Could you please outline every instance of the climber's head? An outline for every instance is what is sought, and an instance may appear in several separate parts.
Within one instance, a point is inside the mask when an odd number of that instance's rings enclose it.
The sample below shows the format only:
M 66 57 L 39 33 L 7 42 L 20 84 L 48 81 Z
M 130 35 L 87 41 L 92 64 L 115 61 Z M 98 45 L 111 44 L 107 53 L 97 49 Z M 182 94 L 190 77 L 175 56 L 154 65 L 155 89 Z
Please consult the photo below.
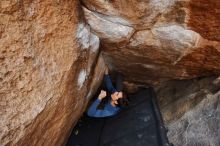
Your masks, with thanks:
M 123 107 L 121 108 L 128 106 L 129 101 L 128 100 L 127 96 L 124 92 L 120 91 L 119 92 L 115 92 L 112 94 L 111 95 L 112 100 L 114 104 L 115 105 L 119 107 Z

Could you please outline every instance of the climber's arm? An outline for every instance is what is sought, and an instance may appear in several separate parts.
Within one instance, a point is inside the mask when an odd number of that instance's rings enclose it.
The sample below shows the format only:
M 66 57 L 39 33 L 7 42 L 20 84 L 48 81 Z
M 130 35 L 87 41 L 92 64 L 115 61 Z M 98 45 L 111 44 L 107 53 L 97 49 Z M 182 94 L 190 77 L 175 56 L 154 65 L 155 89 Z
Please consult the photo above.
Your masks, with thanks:
M 101 91 L 97 99 L 92 103 L 87 112 L 87 115 L 91 117 L 100 117 L 106 113 L 104 112 L 106 111 L 102 110 L 97 109 L 97 107 L 100 103 L 102 99 L 106 97 L 107 93 L 106 95 L 106 91 L 102 90 Z
M 107 74 L 105 74 L 104 77 L 104 81 L 106 86 L 108 90 L 108 92 L 109 90 L 111 94 L 115 92 L 117 92 L 117 91 L 114 87 L 111 80 L 109 75 Z

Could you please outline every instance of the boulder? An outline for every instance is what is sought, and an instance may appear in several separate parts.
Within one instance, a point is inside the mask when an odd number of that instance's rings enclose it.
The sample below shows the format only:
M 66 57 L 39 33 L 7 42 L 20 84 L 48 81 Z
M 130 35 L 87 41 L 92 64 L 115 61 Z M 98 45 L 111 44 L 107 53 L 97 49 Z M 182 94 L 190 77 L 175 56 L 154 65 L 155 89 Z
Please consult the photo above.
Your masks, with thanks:
M 214 94 L 207 94 L 205 99 L 204 99 L 197 105 L 190 110 L 185 113 L 181 118 L 168 124 L 168 128 L 169 132 L 168 133 L 169 141 L 175 145 L 176 146 L 190 146 L 194 145 L 203 146 L 207 145 L 214 146 L 218 146 L 220 142 L 219 138 L 220 132 L 219 125 L 220 127 L 220 118 L 219 120 L 220 112 L 220 102 L 219 100 L 220 92 L 218 92 Z
M 66 1 L 41 0 L 37 1 L 30 1 L 26 0 L 22 1 L 3 1 L 0 2 L 0 62 L 0 120 L 0 145 L 38 145 L 45 146 L 52 145 L 56 146 L 64 144 L 73 127 L 85 109 L 86 104 L 90 98 L 89 92 L 90 88 L 90 83 L 93 79 L 93 85 L 98 82 L 102 75 L 101 71 L 103 65 L 98 68 L 100 72 L 97 76 L 97 80 L 90 77 L 94 74 L 94 67 L 97 61 L 99 49 L 99 39 L 96 35 L 92 33 L 90 28 L 84 21 L 82 11 L 79 2 L 74 0 Z
M 86 16 L 86 21 L 90 24 L 92 31 L 100 37 L 105 60 L 110 65 L 112 70 L 116 70 L 124 73 L 127 78 L 130 82 L 141 82 L 145 84 L 155 84 L 174 79 L 188 79 L 203 76 L 208 76 L 220 73 L 220 67 L 218 62 L 220 61 L 220 42 L 218 39 L 219 20 L 220 14 L 217 12 L 220 7 L 218 3 L 210 1 L 206 3 L 201 0 L 199 2 L 191 0 L 192 1 L 180 1 L 176 0 L 172 1 L 161 1 L 153 0 L 140 2 L 136 0 L 127 1 L 125 0 L 116 1 L 108 0 L 82 0 L 82 2 Z M 115 35 L 118 29 L 118 33 L 122 33 L 125 35 Z M 203 8 L 209 9 L 205 12 Z

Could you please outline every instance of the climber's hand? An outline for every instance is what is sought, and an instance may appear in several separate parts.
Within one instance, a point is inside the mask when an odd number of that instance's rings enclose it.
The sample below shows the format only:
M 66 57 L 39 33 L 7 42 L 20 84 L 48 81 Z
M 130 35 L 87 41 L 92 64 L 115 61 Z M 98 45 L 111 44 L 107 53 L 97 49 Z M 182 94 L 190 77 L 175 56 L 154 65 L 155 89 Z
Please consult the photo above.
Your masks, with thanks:
M 98 99 L 102 100 L 102 99 L 106 97 L 107 93 L 105 92 L 107 91 L 101 90 L 100 95 L 99 93 Z
M 105 74 L 108 75 L 109 71 L 109 69 L 106 65 L 105 72 Z

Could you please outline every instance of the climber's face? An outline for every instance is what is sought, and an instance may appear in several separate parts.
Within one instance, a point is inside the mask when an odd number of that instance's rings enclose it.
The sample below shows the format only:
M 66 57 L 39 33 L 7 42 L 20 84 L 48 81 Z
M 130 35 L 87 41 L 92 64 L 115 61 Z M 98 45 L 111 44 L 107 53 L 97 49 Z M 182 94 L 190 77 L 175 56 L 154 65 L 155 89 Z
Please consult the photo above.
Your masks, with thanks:
M 112 102 L 113 100 L 114 104 L 118 104 L 117 99 L 118 101 L 118 99 L 123 97 L 123 93 L 121 92 L 113 92 L 115 93 L 111 94 Z

